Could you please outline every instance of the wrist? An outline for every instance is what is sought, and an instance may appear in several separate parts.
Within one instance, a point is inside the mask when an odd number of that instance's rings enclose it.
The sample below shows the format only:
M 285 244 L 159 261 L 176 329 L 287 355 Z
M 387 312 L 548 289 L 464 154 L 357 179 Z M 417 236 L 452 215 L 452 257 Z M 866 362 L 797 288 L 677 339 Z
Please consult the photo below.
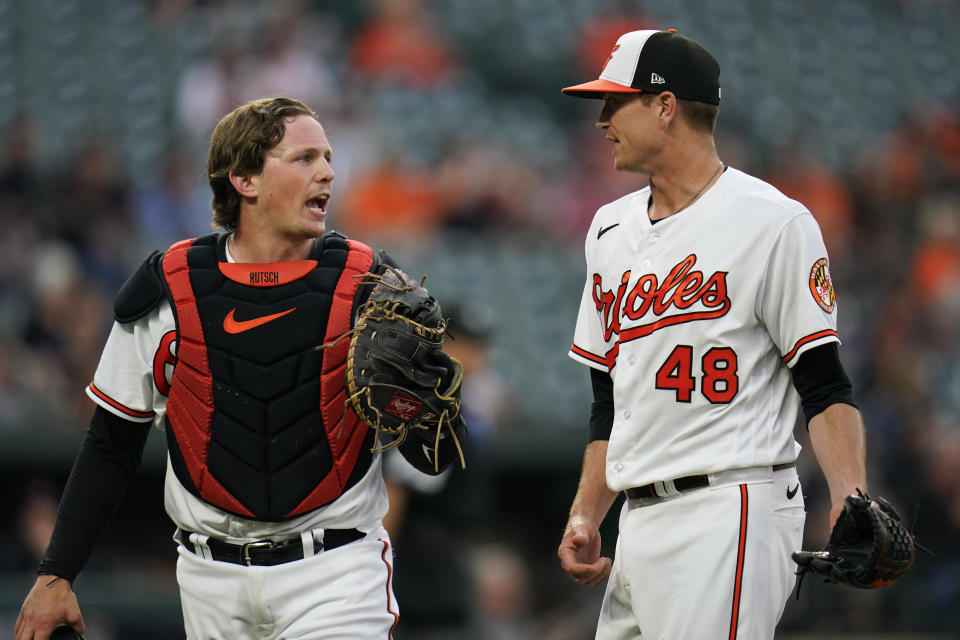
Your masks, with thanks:
M 598 528 L 599 524 L 594 519 L 583 513 L 571 513 L 566 526 L 566 530 L 572 532 L 581 532 L 585 533 Z
M 37 582 L 47 587 L 53 586 L 55 583 L 64 582 L 72 591 L 72 581 L 68 578 L 46 570 L 37 569 Z
M 831 492 L 831 500 L 835 503 L 843 504 L 848 496 L 856 496 L 862 493 L 867 493 L 866 482 L 855 482 L 843 485 L 840 489 Z

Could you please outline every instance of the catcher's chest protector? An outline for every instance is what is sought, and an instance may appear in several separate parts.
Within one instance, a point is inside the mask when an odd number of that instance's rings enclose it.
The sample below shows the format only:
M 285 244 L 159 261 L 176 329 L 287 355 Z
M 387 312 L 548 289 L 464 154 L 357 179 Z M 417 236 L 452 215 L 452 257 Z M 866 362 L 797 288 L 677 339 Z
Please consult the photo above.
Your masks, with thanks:
M 344 415 L 344 381 L 347 341 L 331 349 L 315 350 L 349 330 L 359 275 L 368 271 L 373 261 L 372 251 L 366 246 L 330 233 L 322 238 L 310 260 L 270 264 L 239 264 L 222 261 L 225 236 L 214 234 L 173 244 L 163 259 L 163 273 L 173 301 L 178 331 L 177 358 L 167 405 L 167 434 L 172 465 L 180 482 L 201 499 L 228 512 L 255 519 L 274 521 L 296 516 L 331 502 L 357 481 L 369 467 L 373 433 L 349 410 Z

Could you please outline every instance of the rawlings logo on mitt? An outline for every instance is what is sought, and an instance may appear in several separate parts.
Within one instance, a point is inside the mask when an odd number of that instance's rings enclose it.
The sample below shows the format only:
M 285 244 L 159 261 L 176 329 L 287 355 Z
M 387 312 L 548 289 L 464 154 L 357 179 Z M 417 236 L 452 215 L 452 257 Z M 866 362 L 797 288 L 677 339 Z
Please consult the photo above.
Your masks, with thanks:
M 891 584 L 911 567 L 915 558 L 917 545 L 912 534 L 903 524 L 899 515 L 890 503 L 880 497 L 874 500 L 868 495 L 858 491 L 858 495 L 851 495 L 846 498 L 844 509 L 838 518 L 825 549 L 817 552 L 797 551 L 791 555 L 799 567 L 798 573 L 801 581 L 807 572 L 822 576 L 827 581 L 860 588 L 875 588 Z
M 435 454 L 444 438 L 452 437 L 462 466 L 466 466 L 454 426 L 460 418 L 460 392 L 463 375 L 462 364 L 441 350 L 447 326 L 439 305 L 426 289 L 401 271 L 388 265 L 383 274 L 364 273 L 362 285 L 375 285 L 367 301 L 359 308 L 356 327 L 339 339 L 350 336 L 346 370 L 347 402 L 363 422 L 377 431 L 378 441 L 382 432 L 394 436 L 389 443 L 379 445 L 381 451 L 401 444 L 412 430 L 419 430 L 432 441 Z

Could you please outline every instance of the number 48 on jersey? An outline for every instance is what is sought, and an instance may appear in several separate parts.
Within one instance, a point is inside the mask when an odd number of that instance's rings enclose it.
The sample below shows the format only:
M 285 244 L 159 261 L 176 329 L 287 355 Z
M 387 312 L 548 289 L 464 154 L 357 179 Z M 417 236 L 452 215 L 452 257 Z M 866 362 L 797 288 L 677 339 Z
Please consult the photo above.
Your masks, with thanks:
M 675 391 L 677 402 L 690 403 L 697 388 L 697 379 L 700 379 L 700 393 L 710 402 L 714 404 L 728 403 L 736 396 L 739 386 L 737 371 L 737 356 L 733 349 L 726 347 L 713 347 L 706 351 L 695 368 L 693 347 L 689 345 L 677 345 L 656 372 L 656 388 Z

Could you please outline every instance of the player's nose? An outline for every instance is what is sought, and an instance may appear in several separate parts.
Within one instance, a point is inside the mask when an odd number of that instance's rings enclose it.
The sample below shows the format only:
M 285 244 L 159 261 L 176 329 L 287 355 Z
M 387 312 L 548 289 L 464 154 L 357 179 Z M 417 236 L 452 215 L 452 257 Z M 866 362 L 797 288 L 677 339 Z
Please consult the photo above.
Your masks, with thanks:
M 335 177 L 335 172 L 327 161 L 323 161 L 322 165 L 314 175 L 314 180 L 321 183 L 326 182 L 331 182 Z

